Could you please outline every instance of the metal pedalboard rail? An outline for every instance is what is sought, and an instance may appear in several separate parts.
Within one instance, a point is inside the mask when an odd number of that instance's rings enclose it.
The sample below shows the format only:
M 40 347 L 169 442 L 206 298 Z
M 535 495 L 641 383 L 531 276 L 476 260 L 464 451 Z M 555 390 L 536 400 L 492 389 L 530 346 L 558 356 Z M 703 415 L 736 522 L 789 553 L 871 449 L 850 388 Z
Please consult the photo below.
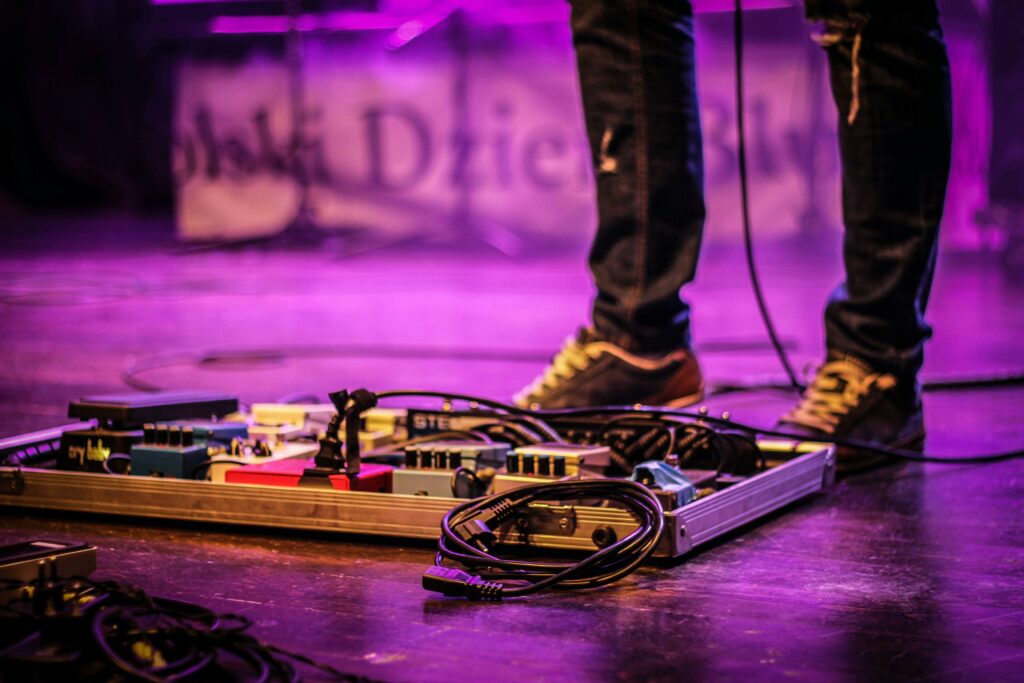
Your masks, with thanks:
M 297 488 L 113 475 L 29 468 L 0 467 L 0 507 L 88 513 L 124 517 L 332 532 L 390 538 L 437 539 L 441 518 L 460 500 L 449 498 L 308 488 Z M 793 457 L 735 484 L 679 508 L 665 512 L 665 530 L 655 556 L 677 558 L 714 539 L 831 485 L 835 469 L 835 450 L 830 447 Z M 633 516 L 622 508 L 534 504 L 527 515 L 511 521 L 498 536 L 505 542 L 551 549 L 593 551 L 597 532 L 623 537 L 637 527 Z

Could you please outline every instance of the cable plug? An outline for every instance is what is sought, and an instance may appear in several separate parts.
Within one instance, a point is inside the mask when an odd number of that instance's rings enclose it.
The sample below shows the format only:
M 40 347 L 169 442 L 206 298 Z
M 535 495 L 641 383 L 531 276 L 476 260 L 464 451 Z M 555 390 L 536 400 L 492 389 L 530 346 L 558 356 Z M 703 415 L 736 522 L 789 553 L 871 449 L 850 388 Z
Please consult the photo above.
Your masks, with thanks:
M 496 536 L 488 524 L 481 517 L 477 517 L 462 523 L 451 529 L 455 535 L 468 544 L 473 545 L 486 552 L 492 548 L 496 541 Z
M 484 551 L 489 551 L 496 541 L 495 530 L 511 518 L 518 503 L 503 500 L 489 507 L 475 517 L 459 524 L 452 528 L 452 532 L 467 544 L 473 545 Z
M 423 588 L 430 591 L 442 593 L 445 597 L 465 597 L 471 600 L 486 600 L 497 601 L 501 600 L 504 588 L 502 583 L 487 581 L 480 577 L 458 569 L 439 566 L 435 566 L 429 568 L 422 577 L 422 584 Z

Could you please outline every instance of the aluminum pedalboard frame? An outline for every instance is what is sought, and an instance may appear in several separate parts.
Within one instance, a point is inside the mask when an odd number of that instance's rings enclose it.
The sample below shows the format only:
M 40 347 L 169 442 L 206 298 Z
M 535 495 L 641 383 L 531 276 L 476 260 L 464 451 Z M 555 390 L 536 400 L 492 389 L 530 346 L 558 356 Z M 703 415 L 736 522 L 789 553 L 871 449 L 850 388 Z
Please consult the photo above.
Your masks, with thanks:
M 442 516 L 459 501 L 451 498 L 223 483 L 9 467 L 0 468 L 0 507 L 36 509 L 284 529 L 298 529 L 392 538 L 437 539 Z M 654 556 L 676 558 L 703 544 L 829 486 L 835 477 L 835 451 L 831 447 L 795 456 L 759 474 L 679 508 L 665 512 L 665 531 Z M 534 504 L 526 517 L 513 520 L 500 535 L 503 541 L 550 549 L 593 551 L 595 532 L 623 537 L 637 526 L 632 514 L 617 508 Z

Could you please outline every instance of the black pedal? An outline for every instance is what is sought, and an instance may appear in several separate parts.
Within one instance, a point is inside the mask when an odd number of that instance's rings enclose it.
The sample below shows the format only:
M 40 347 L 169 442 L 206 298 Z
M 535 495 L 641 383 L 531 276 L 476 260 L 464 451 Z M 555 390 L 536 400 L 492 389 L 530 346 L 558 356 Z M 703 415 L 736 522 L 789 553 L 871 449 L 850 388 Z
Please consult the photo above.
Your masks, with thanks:
M 52 572 L 62 578 L 78 576 L 89 576 L 96 568 L 96 548 L 87 544 L 45 540 L 34 540 L 0 546 L 0 581 L 9 582 L 29 582 L 37 576 L 40 561 L 45 561 Z
M 192 418 L 202 418 L 221 417 L 238 410 L 238 398 L 223 394 L 197 391 L 171 391 L 169 392 L 112 394 L 84 397 L 70 403 L 68 415 L 85 420 L 95 419 L 102 425 L 121 430 L 137 428 L 148 422 L 162 422 Z
M 143 443 L 143 430 L 116 430 L 97 427 L 92 429 L 70 430 L 62 433 L 59 452 L 57 456 L 57 469 L 69 471 L 105 472 L 104 464 L 111 454 L 130 456 L 132 445 Z
M 114 394 L 84 397 L 70 403 L 68 413 L 70 417 L 97 421 L 98 427 L 65 431 L 61 436 L 60 452 L 57 457 L 57 468 L 61 470 L 103 472 L 106 459 L 112 454 L 129 455 L 133 445 L 143 443 L 143 424 L 200 418 L 205 419 L 218 418 L 238 410 L 238 399 L 224 394 L 196 391 L 174 391 L 168 392 Z

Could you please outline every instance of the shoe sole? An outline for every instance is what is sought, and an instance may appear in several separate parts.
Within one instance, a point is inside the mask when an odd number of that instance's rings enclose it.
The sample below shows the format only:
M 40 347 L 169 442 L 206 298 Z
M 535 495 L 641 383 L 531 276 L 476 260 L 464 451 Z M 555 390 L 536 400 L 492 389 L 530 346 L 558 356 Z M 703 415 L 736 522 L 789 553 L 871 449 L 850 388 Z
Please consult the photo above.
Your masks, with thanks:
M 704 396 L 703 387 L 700 391 L 686 396 L 676 398 L 666 402 L 662 402 L 658 404 L 670 408 L 681 408 L 691 406 L 701 401 Z
M 704 396 L 704 391 L 702 390 L 696 393 L 666 401 L 659 398 L 655 398 L 634 402 L 634 404 L 656 407 L 675 408 L 683 408 L 691 406 L 701 401 Z M 531 404 L 515 401 L 512 404 L 523 409 L 530 409 Z M 572 408 L 580 408 L 593 407 L 589 405 L 574 405 L 572 406 L 562 406 L 557 409 Z
M 836 475 L 846 475 L 861 472 L 895 462 L 899 457 L 839 446 L 836 451 Z M 923 452 L 925 441 L 925 431 L 921 429 L 903 439 L 883 444 L 882 445 L 890 448 Z

